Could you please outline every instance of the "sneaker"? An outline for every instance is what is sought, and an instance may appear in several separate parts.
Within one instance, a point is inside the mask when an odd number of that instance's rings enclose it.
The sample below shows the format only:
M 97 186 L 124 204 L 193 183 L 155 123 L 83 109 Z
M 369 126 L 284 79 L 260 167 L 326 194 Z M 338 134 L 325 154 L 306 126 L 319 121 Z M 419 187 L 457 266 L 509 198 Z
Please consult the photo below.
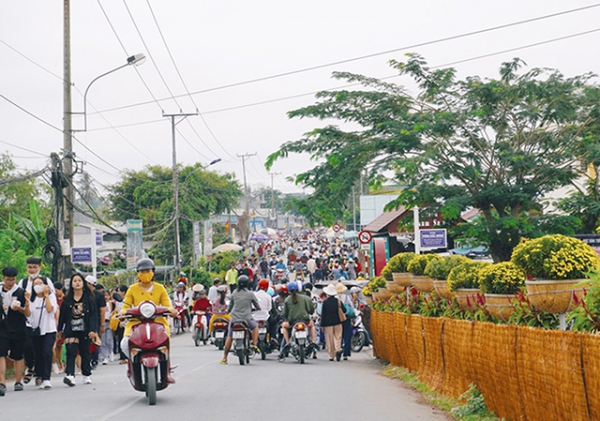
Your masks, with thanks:
M 346 357 L 345 355 L 343 358 L 344 361 L 347 361 L 348 359 L 347 355 Z
M 44 380 L 41 385 L 40 388 L 44 390 L 48 390 L 51 389 L 52 386 L 50 381 L 48 380 Z
M 108 363 L 108 358 L 104 358 L 102 361 L 102 365 L 107 365 Z
M 4 396 L 6 391 L 6 385 L 1 383 L 0 384 L 0 396 Z
M 92 380 L 91 376 L 84 376 L 83 381 L 84 384 L 92 384 Z
M 342 353 L 343 352 L 340 351 L 336 352 L 336 361 L 339 362 L 341 358 L 342 354 Z
M 36 387 L 38 387 L 42 386 L 42 381 L 41 377 L 36 377 L 35 379 L 35 383 Z
M 25 373 L 23 381 L 24 384 L 28 384 L 31 380 L 34 374 L 32 370 L 28 368 Z
M 59 374 L 60 372 L 60 371 L 59 367 L 57 363 L 53 363 L 52 366 L 52 373 L 55 374 Z
M 74 376 L 70 376 L 68 375 L 64 377 L 63 382 L 69 386 L 72 387 L 76 385 L 75 378 Z
M 16 382 L 14 385 L 14 391 L 23 391 L 24 385 L 23 387 L 23 383 L 19 382 Z

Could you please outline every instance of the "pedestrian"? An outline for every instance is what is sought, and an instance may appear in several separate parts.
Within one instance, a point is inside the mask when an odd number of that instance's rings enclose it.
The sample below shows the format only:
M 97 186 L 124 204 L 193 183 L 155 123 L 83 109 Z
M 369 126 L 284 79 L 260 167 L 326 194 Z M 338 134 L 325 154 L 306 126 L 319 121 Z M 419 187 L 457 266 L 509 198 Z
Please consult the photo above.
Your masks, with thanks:
M 230 265 L 230 269 L 226 272 L 225 279 L 230 291 L 232 291 L 235 289 L 234 286 L 237 285 L 238 273 L 235 262 L 231 262 Z
M 23 391 L 23 382 L 24 360 L 23 352 L 26 335 L 26 318 L 31 314 L 30 305 L 30 294 L 16 285 L 17 269 L 9 266 L 2 269 L 2 285 L 0 288 L 0 396 L 4 396 L 6 391 L 6 359 L 10 358 L 14 363 L 15 380 L 14 391 Z
M 105 332 L 104 322 L 106 315 L 106 306 L 107 304 L 104 297 L 104 287 L 97 283 L 97 279 L 93 275 L 89 275 L 85 278 L 86 284 L 93 296 L 97 309 L 98 317 L 97 321 L 98 325 L 94 327 L 94 331 L 97 332 L 100 338 Z M 92 370 L 97 367 L 99 360 L 99 351 L 95 344 L 92 344 L 91 358 L 90 362 Z
M 218 288 L 221 283 L 221 279 L 217 277 L 213 281 L 213 285 L 209 288 L 207 297 L 210 302 L 214 301 L 218 296 Z
M 347 316 L 346 319 L 342 323 L 342 337 L 343 359 L 346 360 L 351 356 L 352 319 L 354 311 L 353 310 L 351 297 L 345 293 L 347 291 L 347 287 L 343 283 L 339 282 L 335 284 L 335 288 L 342 305 Z M 352 314 L 350 315 L 350 311 Z
M 58 374 L 64 371 L 64 366 L 62 356 L 63 344 L 63 340 L 58 338 L 58 334 L 53 351 L 53 367 L 52 369 L 54 374 Z M 58 324 L 59 315 L 60 311 L 59 310 L 62 303 L 64 299 L 65 293 L 65 289 L 62 283 L 58 282 L 54 284 L 55 289 L 55 293 L 57 301 L 57 309 L 55 313 L 56 323 Z
M 92 384 L 90 361 L 90 342 L 98 338 L 97 329 L 99 324 L 98 308 L 96 304 L 94 295 L 81 274 L 75 272 L 70 279 L 70 288 L 61 306 L 58 328 L 59 336 L 63 336 L 67 354 L 67 358 L 64 383 L 70 386 L 75 386 L 75 362 L 78 351 L 81 358 L 81 368 L 83 376 L 83 384 Z
M 110 320 L 113 315 L 115 308 L 114 300 L 110 296 L 109 291 L 105 290 L 104 292 L 104 296 L 106 304 L 105 318 L 103 321 L 104 327 L 104 331 L 101 337 L 102 344 L 100 348 L 99 354 L 99 358 L 103 365 L 107 365 L 112 359 L 112 355 L 114 343 L 114 337 L 113 330 L 110 329 Z
M 336 297 L 337 293 L 334 285 L 330 284 L 322 290 L 328 296 L 322 304 L 321 317 L 321 326 L 325 335 L 326 349 L 329 356 L 329 361 L 337 360 L 339 362 L 342 354 L 341 340 L 342 342 L 342 321 L 340 317 L 340 311 L 343 307 L 340 300 Z
M 33 281 L 33 285 L 34 295 L 31 296 L 31 311 L 28 319 L 33 329 L 31 334 L 35 357 L 35 366 L 34 373 L 36 386 L 46 390 L 52 387 L 50 382 L 52 367 L 53 350 L 56 340 L 57 325 L 56 318 L 56 313 L 58 309 L 58 305 L 56 295 L 51 293 L 45 278 L 38 276 Z

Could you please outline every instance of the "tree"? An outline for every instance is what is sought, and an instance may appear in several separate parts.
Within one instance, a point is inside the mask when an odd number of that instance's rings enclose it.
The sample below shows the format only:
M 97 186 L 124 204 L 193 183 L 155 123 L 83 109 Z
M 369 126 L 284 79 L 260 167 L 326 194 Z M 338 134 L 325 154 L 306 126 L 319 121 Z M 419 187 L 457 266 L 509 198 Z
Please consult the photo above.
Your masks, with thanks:
M 151 252 L 156 259 L 163 262 L 170 262 L 174 253 L 174 214 L 172 172 L 171 168 L 158 166 L 149 166 L 140 171 L 127 171 L 122 180 L 111 187 L 109 197 L 112 217 L 123 222 L 129 219 L 143 219 L 145 235 L 157 243 Z M 180 187 L 179 197 L 180 211 L 180 228 L 182 252 L 184 263 L 191 260 L 192 252 L 193 221 L 206 220 L 212 215 L 228 212 L 236 206 L 243 193 L 239 184 L 232 173 L 221 175 L 207 170 L 200 164 L 184 167 L 179 169 Z
M 566 79 L 558 70 L 536 69 L 518 73 L 524 63 L 518 59 L 500 65 L 500 79 L 482 79 L 475 76 L 457 80 L 454 68 L 431 70 L 419 55 L 409 55 L 406 62 L 390 61 L 401 75 L 410 77 L 418 86 L 418 95 L 412 96 L 402 87 L 365 76 L 347 73 L 334 73 L 335 78 L 362 84 L 367 90 L 317 93 L 318 103 L 289 113 L 290 117 L 327 119 L 334 118 L 360 128 L 351 132 L 332 126 L 315 129 L 300 140 L 288 142 L 266 160 L 268 168 L 278 159 L 293 153 L 308 153 L 320 163 L 296 177 L 296 182 L 312 187 L 310 218 L 328 223 L 343 212 L 346 197 L 364 169 L 373 186 L 385 181 L 386 171 L 393 171 L 395 182 L 407 186 L 391 206 L 422 206 L 431 215 L 441 213 L 447 221 L 457 220 L 461 212 L 470 208 L 480 208 L 484 220 L 475 236 L 486 242 L 495 261 L 507 260 L 522 236 L 532 233 L 536 227 L 533 221 L 542 211 L 541 199 L 546 193 L 572 182 L 579 175 L 582 141 L 594 122 L 597 108 L 598 87 L 590 83 L 591 73 Z

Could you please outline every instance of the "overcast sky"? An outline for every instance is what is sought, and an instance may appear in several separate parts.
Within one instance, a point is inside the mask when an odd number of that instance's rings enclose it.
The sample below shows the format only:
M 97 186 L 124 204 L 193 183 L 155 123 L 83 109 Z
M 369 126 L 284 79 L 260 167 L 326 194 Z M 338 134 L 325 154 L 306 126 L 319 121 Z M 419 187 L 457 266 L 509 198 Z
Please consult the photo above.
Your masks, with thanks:
M 165 0 L 71 0 L 71 36 L 73 111 L 83 111 L 83 91 L 96 76 L 122 65 L 131 54 L 144 53 L 149 59 L 136 69 L 128 66 L 95 82 L 88 94 L 88 131 L 75 135 L 94 155 L 75 140 L 73 146 L 78 158 L 89 163 L 84 169 L 105 186 L 119 180 L 122 169 L 139 169 L 149 164 L 172 165 L 171 126 L 163 113 L 202 113 L 177 125 L 177 162 L 188 164 L 223 159 L 210 168 L 220 172 L 233 172 L 242 180 L 242 166 L 237 154 L 258 153 L 246 162 L 248 182 L 252 185 L 270 185 L 271 179 L 263 165 L 268 155 L 276 150 L 283 142 L 300 138 L 302 134 L 325 123 L 314 120 L 287 119 L 286 112 L 314 103 L 313 92 L 343 86 L 342 82 L 330 79 L 332 71 L 349 71 L 381 78 L 395 73 L 387 64 L 389 59 L 401 60 L 407 51 L 422 54 L 432 67 L 596 30 L 591 33 L 455 65 L 461 78 L 468 75 L 496 77 L 500 62 L 521 56 L 529 66 L 558 68 L 569 76 L 600 71 L 600 6 L 589 9 L 407 50 L 401 48 L 596 4 L 592 1 L 524 0 L 483 1 L 307 0 L 297 2 L 277 0 Z M 0 145 L 0 149 L 10 152 L 22 170 L 43 168 L 50 153 L 60 151 L 63 144 L 62 129 L 63 0 L 0 0 L 0 96 Z M 306 157 L 296 156 L 275 163 L 275 188 L 289 193 L 302 190 L 284 179 L 304 170 L 311 163 Z M 322 66 L 391 50 L 397 51 L 329 66 Z M 9 102 L 8 99 L 50 125 L 41 122 Z M 294 74 L 269 78 L 289 71 Z M 74 126 L 82 127 L 82 123 L 74 119 Z M 318 70 L 296 71 L 321 66 Z M 5 142 L 34 151 L 25 151 Z

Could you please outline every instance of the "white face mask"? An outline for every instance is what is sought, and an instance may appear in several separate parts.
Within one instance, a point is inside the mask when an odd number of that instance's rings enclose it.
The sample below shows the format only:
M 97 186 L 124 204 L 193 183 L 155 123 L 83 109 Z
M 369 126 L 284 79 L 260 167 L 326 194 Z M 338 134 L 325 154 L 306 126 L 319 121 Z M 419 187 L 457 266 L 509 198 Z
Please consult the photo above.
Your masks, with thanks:
M 29 274 L 29 278 L 31 279 L 35 279 L 38 275 L 39 277 L 39 270 L 38 272 L 33 274 Z
M 34 290 L 36 294 L 40 294 L 43 293 L 44 289 L 44 285 L 34 285 Z

